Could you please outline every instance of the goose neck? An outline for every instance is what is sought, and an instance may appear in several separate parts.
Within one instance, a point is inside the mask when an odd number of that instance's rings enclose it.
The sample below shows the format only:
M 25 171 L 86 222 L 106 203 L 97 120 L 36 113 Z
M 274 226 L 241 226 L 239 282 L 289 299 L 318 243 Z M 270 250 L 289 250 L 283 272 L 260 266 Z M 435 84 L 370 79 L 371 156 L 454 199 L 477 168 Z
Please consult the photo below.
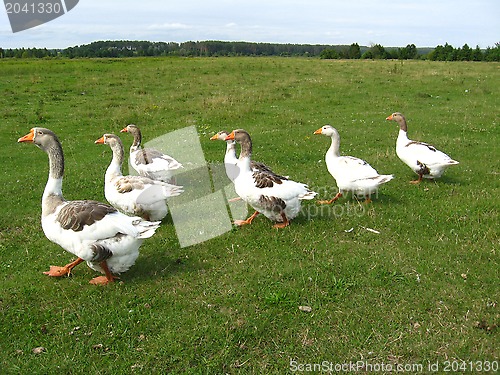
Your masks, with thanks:
M 54 140 L 54 142 L 48 147 L 44 149 L 48 155 L 49 161 L 49 174 L 42 198 L 42 216 L 45 216 L 53 212 L 57 206 L 64 201 L 62 193 L 62 184 L 64 172 L 64 157 L 61 145 L 58 140 Z
M 327 153 L 331 155 L 331 156 L 338 157 L 340 156 L 340 138 L 338 134 L 339 133 L 334 133 L 331 137 L 331 144 L 329 148 Z
M 400 129 L 398 133 L 398 141 L 408 141 L 407 131 L 402 129 Z
M 138 129 L 134 129 L 132 133 L 133 135 L 133 143 L 131 147 L 131 150 L 134 149 L 134 151 L 140 148 L 142 140 L 142 135 L 140 130 Z
M 226 144 L 226 155 L 236 155 L 236 143 L 233 141 L 227 141 Z
M 61 144 L 56 139 L 52 144 L 45 148 L 45 150 L 48 155 L 49 161 L 49 176 L 54 179 L 62 179 L 64 174 L 64 156 Z
M 240 141 L 241 149 L 240 156 L 239 158 L 241 159 L 246 158 L 250 159 L 252 154 L 252 143 L 250 139 L 249 138 L 245 138 Z
M 246 156 L 242 157 L 239 158 L 237 164 L 241 171 L 247 171 L 247 172 L 252 170 L 251 165 L 251 161 L 250 157 Z
M 226 141 L 226 152 L 229 152 L 235 149 L 236 142 L 232 140 L 228 140 L 230 141 Z
M 107 169 L 106 174 L 106 179 L 112 178 L 118 176 L 122 176 L 121 168 L 123 163 L 124 157 L 124 151 L 123 146 L 118 143 L 114 143 L 110 145 L 113 155 L 111 162 Z

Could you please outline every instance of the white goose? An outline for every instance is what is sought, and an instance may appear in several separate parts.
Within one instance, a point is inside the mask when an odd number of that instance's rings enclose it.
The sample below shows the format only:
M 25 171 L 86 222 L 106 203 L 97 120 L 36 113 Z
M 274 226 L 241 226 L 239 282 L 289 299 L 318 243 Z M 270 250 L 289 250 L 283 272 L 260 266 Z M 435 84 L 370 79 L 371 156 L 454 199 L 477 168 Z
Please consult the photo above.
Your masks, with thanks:
M 386 120 L 396 121 L 400 128 L 396 143 L 396 152 L 399 158 L 413 170 L 418 175 L 418 179 L 410 182 L 416 184 L 420 183 L 423 178 L 430 179 L 440 178 L 448 166 L 459 164 L 459 162 L 452 159 L 446 154 L 438 150 L 433 146 L 429 144 L 408 139 L 407 132 L 407 126 L 405 117 L 400 112 L 395 112 L 386 118 Z
M 49 177 L 42 198 L 42 228 L 47 238 L 78 257 L 75 261 L 62 267 L 51 266 L 49 271 L 43 273 L 49 276 L 58 277 L 70 274 L 73 268 L 85 260 L 89 267 L 106 275 L 91 279 L 90 284 L 106 284 L 114 281 L 115 275 L 127 271 L 135 262 L 139 254 L 138 250 L 144 239 L 152 236 L 161 223 L 146 221 L 138 217 L 130 217 L 117 211 L 114 207 L 100 202 L 87 200 L 67 201 L 62 196 L 62 185 L 64 170 L 64 159 L 62 147 L 56 135 L 48 129 L 35 127 L 31 129 L 30 133 L 18 139 L 18 142 L 29 142 L 33 143 L 48 154 L 49 162 Z
M 233 223 L 240 225 L 250 224 L 257 215 L 261 213 L 271 220 L 278 222 L 273 226 L 276 228 L 283 228 L 289 225 L 290 220 L 296 217 L 300 211 L 301 207 L 301 200 L 307 199 L 308 200 L 313 199 L 317 193 L 313 192 L 304 184 L 296 182 L 275 174 L 263 171 L 256 170 L 252 170 L 251 165 L 252 144 L 251 139 L 248 133 L 241 129 L 232 131 L 226 138 L 225 141 L 234 140 L 241 145 L 241 150 L 237 165 L 240 170 L 234 181 L 235 189 L 238 195 L 246 202 L 256 210 L 247 220 L 237 220 Z
M 172 182 L 173 171 L 182 168 L 182 164 L 169 155 L 166 155 L 154 149 L 141 147 L 142 135 L 140 130 L 135 124 L 129 124 L 119 132 L 129 133 L 133 135 L 133 142 L 130 148 L 130 163 L 133 169 L 141 176 L 169 183 Z
M 393 179 L 393 175 L 381 175 L 364 160 L 350 156 L 340 156 L 339 147 L 340 149 L 340 137 L 338 131 L 330 125 L 326 125 L 315 131 L 314 134 L 320 134 L 331 137 L 331 145 L 325 156 L 325 160 L 329 173 L 333 176 L 336 181 L 339 191 L 332 200 L 317 201 L 321 204 L 330 204 L 340 198 L 346 192 L 351 192 L 355 195 L 365 197 L 365 203 L 371 202 L 370 195 L 377 192 L 380 185 Z
M 124 157 L 124 148 L 121 139 L 114 134 L 105 134 L 94 143 L 98 144 L 104 144 L 109 145 L 113 153 L 113 158 L 105 173 L 105 197 L 114 207 L 128 214 L 136 215 L 148 220 L 161 220 L 167 215 L 168 211 L 166 200 L 171 197 L 177 196 L 183 192 L 182 187 L 155 180 L 141 176 L 123 176 L 121 169 Z
M 227 140 L 226 143 L 226 152 L 224 158 L 224 164 L 227 177 L 232 181 L 237 177 L 238 169 L 236 165 L 238 161 L 236 154 L 236 142 L 233 140 Z M 220 131 L 212 136 L 209 140 L 218 140 L 225 141 L 225 140 L 229 133 L 225 131 Z

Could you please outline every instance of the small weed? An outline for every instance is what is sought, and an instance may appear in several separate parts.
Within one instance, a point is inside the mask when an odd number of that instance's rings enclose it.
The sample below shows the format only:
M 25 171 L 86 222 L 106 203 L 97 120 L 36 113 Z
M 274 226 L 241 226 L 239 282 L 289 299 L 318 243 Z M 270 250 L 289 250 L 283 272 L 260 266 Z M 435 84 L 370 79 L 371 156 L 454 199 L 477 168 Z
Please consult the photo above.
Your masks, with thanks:
M 332 281 L 332 287 L 334 294 L 342 296 L 356 286 L 356 282 L 348 280 L 342 277 L 336 278 L 338 277 L 333 276 Z
M 264 296 L 264 300 L 266 304 L 275 305 L 285 304 L 289 304 L 290 302 L 289 296 L 286 292 L 278 291 L 271 291 Z

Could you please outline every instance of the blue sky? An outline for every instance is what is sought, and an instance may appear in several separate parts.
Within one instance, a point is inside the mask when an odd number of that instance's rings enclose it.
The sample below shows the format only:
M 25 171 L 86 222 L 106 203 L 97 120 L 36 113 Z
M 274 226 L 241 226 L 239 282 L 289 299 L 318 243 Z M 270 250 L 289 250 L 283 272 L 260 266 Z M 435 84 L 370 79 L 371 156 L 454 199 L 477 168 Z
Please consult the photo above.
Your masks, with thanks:
M 413 43 L 420 47 L 442 45 L 447 42 L 455 47 L 460 47 L 466 43 L 471 47 L 478 45 L 483 49 L 500 41 L 500 0 L 341 0 L 203 0 L 164 1 L 158 0 L 80 0 L 77 6 L 66 14 L 44 25 L 16 33 L 12 33 L 5 9 L 0 9 L 0 48 L 34 47 L 61 48 L 84 44 L 99 40 L 139 40 L 162 41 L 216 40 L 284 43 L 329 44 L 350 44 L 355 42 L 361 45 L 381 44 L 386 47 L 403 46 Z

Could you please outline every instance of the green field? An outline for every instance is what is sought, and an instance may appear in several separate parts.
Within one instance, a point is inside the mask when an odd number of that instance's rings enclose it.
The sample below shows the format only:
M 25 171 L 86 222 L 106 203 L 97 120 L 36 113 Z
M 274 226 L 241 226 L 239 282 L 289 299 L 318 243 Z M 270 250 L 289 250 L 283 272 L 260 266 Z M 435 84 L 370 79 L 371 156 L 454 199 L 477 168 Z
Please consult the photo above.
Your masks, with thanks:
M 363 361 L 359 373 L 369 372 L 371 365 L 402 366 L 438 364 L 441 372 L 454 363 L 474 370 L 500 359 L 499 153 L 500 76 L 498 63 L 455 63 L 420 61 L 333 61 L 297 58 L 138 58 L 109 60 L 0 60 L 1 173 L 0 260 L 0 372 L 8 374 L 249 373 L 287 373 L 314 364 L 334 365 Z M 112 156 L 108 148 L 93 144 L 104 133 L 116 133 L 130 122 L 142 127 L 145 142 L 176 129 L 196 126 L 207 162 L 222 163 L 225 145 L 208 138 L 221 129 L 245 128 L 254 140 L 254 158 L 271 166 L 275 171 L 307 184 L 326 200 L 336 193 L 336 184 L 325 168 L 324 155 L 331 140 L 311 133 L 329 122 L 341 132 L 341 153 L 365 159 L 382 174 L 395 174 L 368 206 L 345 196 L 329 207 L 306 201 L 301 215 L 288 227 L 277 232 L 265 217 L 258 217 L 251 226 L 234 229 L 212 240 L 188 247 L 180 247 L 171 218 L 167 217 L 155 236 L 144 243 L 135 266 L 112 285 L 97 287 L 87 283 L 96 273 L 82 263 L 69 278 L 54 279 L 41 274 L 51 265 L 63 265 L 75 258 L 45 238 L 40 225 L 40 200 L 49 171 L 45 154 L 33 146 L 15 142 L 35 125 L 56 131 L 64 147 L 67 167 L 63 189 L 66 199 L 104 199 L 104 173 Z M 409 138 L 433 143 L 461 164 L 447 170 L 440 181 L 409 185 L 416 176 L 395 154 L 397 125 L 384 119 L 395 110 L 407 115 Z M 121 135 L 127 148 L 132 141 L 127 135 Z M 310 306 L 311 312 L 299 311 L 299 306 Z M 36 347 L 46 348 L 39 355 L 32 352 Z

